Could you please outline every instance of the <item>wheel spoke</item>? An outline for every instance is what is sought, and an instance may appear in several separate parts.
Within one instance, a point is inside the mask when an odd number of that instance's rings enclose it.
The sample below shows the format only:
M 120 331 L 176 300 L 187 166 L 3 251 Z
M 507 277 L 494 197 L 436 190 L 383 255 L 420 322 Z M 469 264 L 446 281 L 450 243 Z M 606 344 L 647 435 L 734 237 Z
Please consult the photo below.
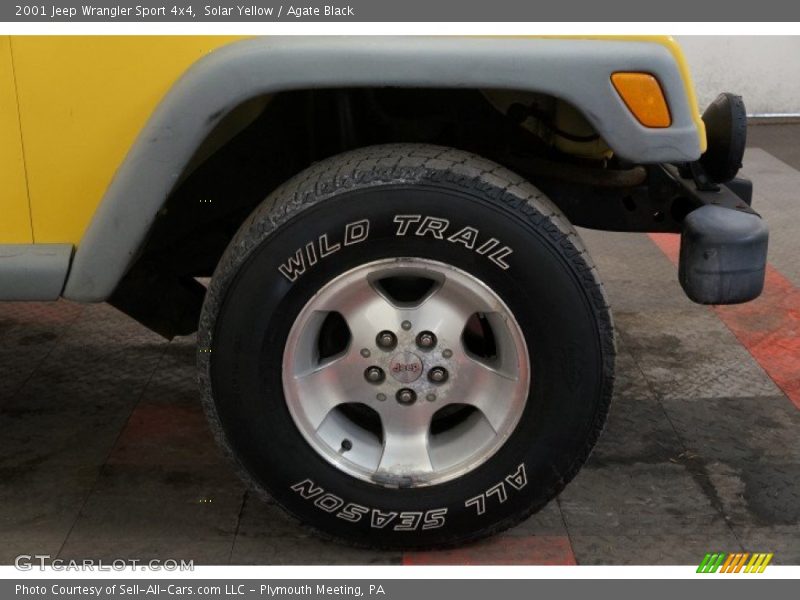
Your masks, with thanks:
M 378 474 L 387 478 L 410 478 L 432 472 L 432 466 L 428 444 L 428 436 L 432 412 L 424 406 L 396 407 L 392 410 L 382 411 L 381 418 L 383 426 L 384 444 L 383 451 L 378 468 Z
M 442 343 L 450 346 L 454 346 L 460 343 L 461 336 L 470 317 L 477 312 L 490 312 L 496 310 L 495 306 L 460 286 L 447 277 L 443 283 L 424 299 L 420 305 L 409 312 L 408 319 L 412 321 L 418 330 L 428 330 L 434 332 Z
M 299 393 L 303 399 L 303 407 L 308 424 L 314 431 L 318 429 L 331 410 L 344 403 L 358 401 L 363 379 L 357 378 L 359 366 L 352 362 L 350 355 L 346 355 L 294 377 L 294 382 Z
M 337 295 L 334 301 L 320 303 L 321 310 L 335 311 L 341 314 L 347 324 L 351 334 L 354 347 L 370 347 L 374 344 L 377 333 L 384 330 L 393 330 L 398 328 L 402 319 L 400 310 L 379 293 L 369 281 L 363 280 L 349 284 L 345 292 Z
M 459 369 L 459 374 L 452 383 L 443 404 L 463 404 L 473 406 L 483 414 L 495 432 L 499 432 L 503 427 L 505 421 L 513 411 L 511 404 L 517 401 L 515 391 L 519 382 L 517 376 L 505 373 L 481 361 L 464 354 Z

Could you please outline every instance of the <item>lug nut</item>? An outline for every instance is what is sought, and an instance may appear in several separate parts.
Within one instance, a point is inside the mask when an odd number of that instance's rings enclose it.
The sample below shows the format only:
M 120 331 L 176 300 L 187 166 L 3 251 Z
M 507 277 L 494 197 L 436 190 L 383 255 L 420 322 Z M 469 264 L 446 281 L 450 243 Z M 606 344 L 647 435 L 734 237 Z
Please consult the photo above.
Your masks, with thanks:
M 394 348 L 397 344 L 397 339 L 394 333 L 390 331 L 386 330 L 379 333 L 376 338 L 376 342 L 379 347 L 384 350 L 390 350 Z
M 436 344 L 437 340 L 436 335 L 429 331 L 423 331 L 417 335 L 416 342 L 419 347 L 424 350 L 429 350 L 433 348 Z
M 408 405 L 413 404 L 416 400 L 416 395 L 415 391 L 409 388 L 402 388 L 396 392 L 396 398 L 399 403 L 404 405 Z
M 448 378 L 448 373 L 446 369 L 442 367 L 434 367 L 429 370 L 428 376 L 429 380 L 434 383 L 441 383 L 445 382 Z
M 385 378 L 385 374 L 383 370 L 379 367 L 375 366 L 371 366 L 366 369 L 364 373 L 365 378 L 368 382 L 373 383 L 378 383 L 382 382 Z

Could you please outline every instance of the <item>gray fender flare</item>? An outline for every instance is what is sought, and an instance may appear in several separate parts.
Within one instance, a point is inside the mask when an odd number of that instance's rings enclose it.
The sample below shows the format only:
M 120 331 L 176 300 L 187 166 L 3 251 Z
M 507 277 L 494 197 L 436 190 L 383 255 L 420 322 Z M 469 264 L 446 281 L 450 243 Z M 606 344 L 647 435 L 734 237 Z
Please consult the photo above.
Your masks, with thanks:
M 670 50 L 661 44 L 642 41 L 537 38 L 389 37 L 269 37 L 236 42 L 215 51 L 198 61 L 176 82 L 154 112 L 114 176 L 76 252 L 62 295 L 76 301 L 100 301 L 109 297 L 140 248 L 158 212 L 197 148 L 223 116 L 242 102 L 255 96 L 293 89 L 369 86 L 476 88 L 526 90 L 554 95 L 576 106 L 619 156 L 640 163 L 697 160 L 701 152 L 698 132 L 679 68 Z M 639 124 L 624 105 L 609 80 L 614 71 L 647 71 L 658 77 L 670 107 L 673 123 L 668 129 L 648 129 Z

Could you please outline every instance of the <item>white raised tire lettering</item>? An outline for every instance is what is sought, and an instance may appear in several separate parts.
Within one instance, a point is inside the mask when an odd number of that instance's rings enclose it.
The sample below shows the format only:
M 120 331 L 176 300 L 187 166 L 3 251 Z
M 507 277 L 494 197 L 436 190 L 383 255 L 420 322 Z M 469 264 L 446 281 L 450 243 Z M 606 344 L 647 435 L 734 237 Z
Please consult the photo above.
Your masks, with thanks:
M 506 485 L 507 483 L 513 490 L 520 491 L 527 485 L 527 479 L 524 463 L 521 463 L 515 471 L 504 478 L 505 479 L 490 487 L 481 494 L 470 498 L 465 501 L 464 506 L 467 507 L 474 506 L 478 516 L 482 515 L 486 513 L 488 508 L 494 503 L 502 504 L 506 502 L 509 490 Z
M 336 495 L 325 490 L 309 479 L 305 479 L 289 487 L 301 497 L 313 503 L 315 507 L 338 518 L 354 523 L 359 523 L 367 514 L 371 529 L 384 529 L 388 528 L 399 532 L 436 529 L 445 526 L 448 508 L 436 508 L 425 511 L 386 511 L 347 501 Z
M 471 226 L 465 226 L 451 233 L 452 228 L 448 219 L 439 217 L 416 215 L 395 215 L 392 220 L 395 225 L 395 236 L 404 237 L 410 234 L 420 237 L 427 237 L 460 245 L 485 257 L 500 268 L 506 270 L 511 267 L 506 260 L 513 253 L 512 249 L 496 238 L 481 239 L 480 230 Z M 346 225 L 338 241 L 327 233 L 321 235 L 316 239 L 308 242 L 299 248 L 278 267 L 279 272 L 292 283 L 321 260 L 339 251 L 344 247 L 355 245 L 368 239 L 370 231 L 370 221 L 366 218 Z

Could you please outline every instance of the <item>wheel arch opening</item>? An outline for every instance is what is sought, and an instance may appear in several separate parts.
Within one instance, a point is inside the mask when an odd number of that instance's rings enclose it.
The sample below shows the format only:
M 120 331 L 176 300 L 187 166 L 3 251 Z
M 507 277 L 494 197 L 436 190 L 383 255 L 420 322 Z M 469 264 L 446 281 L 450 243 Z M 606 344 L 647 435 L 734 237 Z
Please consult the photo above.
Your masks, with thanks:
M 605 161 L 611 154 L 606 144 L 576 107 L 554 96 L 527 91 L 466 88 L 360 87 L 344 88 L 299 89 L 252 97 L 223 114 L 209 115 L 217 123 L 197 147 L 156 216 L 138 253 L 111 296 L 108 302 L 151 329 L 168 338 L 195 332 L 205 290 L 204 279 L 209 278 L 226 247 L 247 216 L 276 188 L 317 161 L 359 147 L 390 143 L 429 143 L 469 151 L 513 169 L 529 157 L 557 160 Z

